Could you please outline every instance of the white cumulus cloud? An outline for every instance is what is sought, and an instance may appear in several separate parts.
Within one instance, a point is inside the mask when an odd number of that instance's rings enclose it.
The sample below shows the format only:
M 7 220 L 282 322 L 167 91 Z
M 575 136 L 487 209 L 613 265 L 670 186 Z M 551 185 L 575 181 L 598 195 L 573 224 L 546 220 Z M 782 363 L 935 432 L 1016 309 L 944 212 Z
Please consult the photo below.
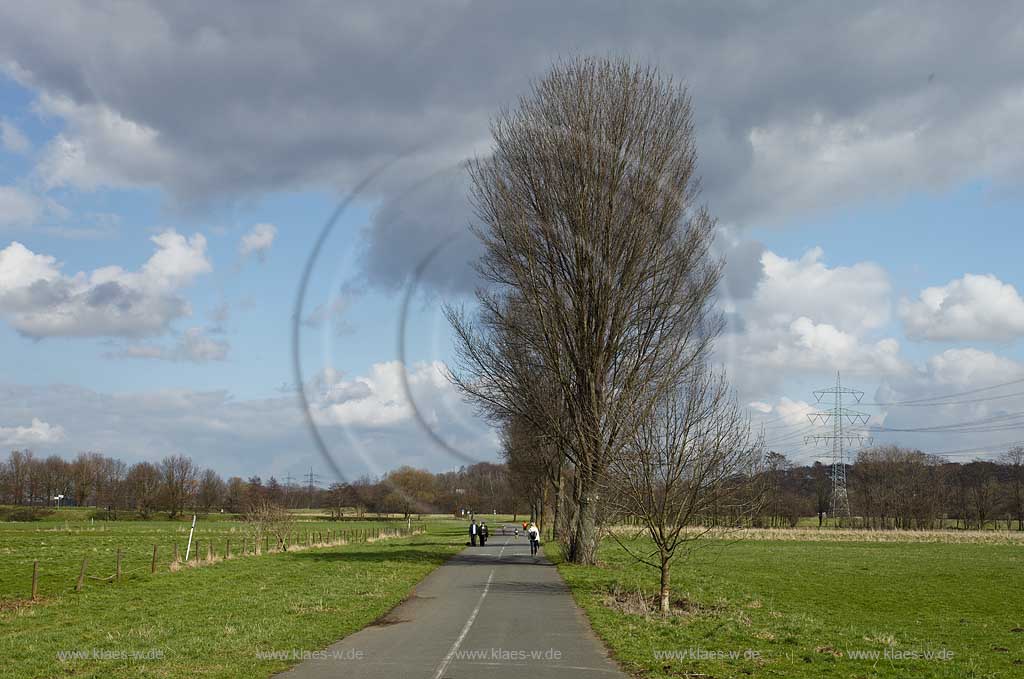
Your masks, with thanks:
M 27 336 L 38 338 L 52 336 L 135 337 L 162 334 L 173 320 L 191 314 L 190 304 L 178 294 L 180 289 L 189 284 L 199 275 L 213 270 L 206 253 L 206 238 L 200 234 L 188 237 L 169 229 L 151 238 L 157 249 L 138 271 L 126 271 L 118 266 L 108 266 L 70 276 L 63 273 L 61 264 L 52 256 L 35 253 L 17 241 L 0 251 L 0 312 L 17 331 Z
M 909 338 L 916 339 L 957 341 L 980 340 L 1010 340 L 1024 335 L 1024 301 L 1014 286 L 1003 282 L 993 275 L 965 274 L 962 278 L 953 280 L 943 286 L 930 287 L 922 290 L 917 300 L 902 299 L 899 312 Z
M 762 274 L 748 300 L 734 300 L 729 332 L 720 339 L 717 354 L 741 388 L 752 394 L 764 394 L 779 384 L 783 377 L 795 371 L 806 373 L 833 373 L 837 370 L 862 374 L 901 374 L 910 369 L 895 338 L 877 336 L 890 317 L 891 289 L 888 273 L 876 263 L 860 262 L 850 266 L 827 266 L 822 248 L 813 248 L 797 259 L 791 259 L 765 249 L 761 256 Z
M 37 445 L 56 443 L 64 440 L 66 436 L 64 429 L 59 425 L 52 425 L 47 422 L 34 417 L 29 426 L 0 427 L 0 445 L 6 446 Z

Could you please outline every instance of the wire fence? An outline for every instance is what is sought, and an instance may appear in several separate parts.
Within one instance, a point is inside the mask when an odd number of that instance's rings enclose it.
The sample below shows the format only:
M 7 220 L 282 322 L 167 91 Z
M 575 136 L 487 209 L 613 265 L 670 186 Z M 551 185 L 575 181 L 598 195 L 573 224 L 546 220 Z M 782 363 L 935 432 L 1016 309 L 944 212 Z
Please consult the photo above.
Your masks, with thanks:
M 296 530 L 278 538 L 268 533 L 242 535 L 241 539 L 228 537 L 213 539 L 193 539 L 186 553 L 182 553 L 176 540 L 169 548 L 166 544 L 154 543 L 151 558 L 146 562 L 126 567 L 125 551 L 118 547 L 115 552 L 113 564 L 99 564 L 95 558 L 83 557 L 75 581 L 62 588 L 40 592 L 40 578 L 46 571 L 38 558 L 32 561 L 31 584 L 26 587 L 28 596 L 4 602 L 5 606 L 17 606 L 85 591 L 87 583 L 98 582 L 113 584 L 129 578 L 208 566 L 234 559 L 267 556 L 299 551 L 337 546 L 374 543 L 379 541 L 412 537 L 427 532 L 422 525 L 349 529 Z

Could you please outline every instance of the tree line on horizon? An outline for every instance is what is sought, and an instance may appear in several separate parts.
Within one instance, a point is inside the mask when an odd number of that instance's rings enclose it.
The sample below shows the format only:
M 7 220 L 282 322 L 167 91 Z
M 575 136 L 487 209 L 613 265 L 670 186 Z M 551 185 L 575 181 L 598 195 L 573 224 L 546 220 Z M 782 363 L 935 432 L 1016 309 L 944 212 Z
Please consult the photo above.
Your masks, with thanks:
M 439 473 L 403 466 L 377 479 L 366 477 L 321 488 L 282 483 L 272 476 L 265 482 L 259 476 L 222 478 L 215 470 L 199 468 L 188 456 L 169 456 L 158 462 L 128 463 L 96 453 L 83 453 L 69 461 L 57 455 L 38 457 L 28 450 L 14 450 L 0 464 L 0 504 L 50 508 L 62 494 L 61 506 L 95 507 L 111 519 L 129 514 L 148 519 L 162 513 L 174 518 L 187 511 L 242 513 L 261 500 L 289 509 L 319 508 L 336 518 L 377 514 L 476 513 L 521 514 L 551 528 L 558 511 L 543 468 L 484 462 Z M 1013 448 L 996 460 L 954 462 L 919 451 L 890 445 L 862 450 L 847 468 L 849 494 L 853 515 L 848 524 L 869 529 L 999 528 L 1024 530 L 1024 447 Z M 750 527 L 795 527 L 803 519 L 817 516 L 819 524 L 825 524 L 831 501 L 831 466 L 817 461 L 806 465 L 795 464 L 782 454 L 771 452 L 756 486 L 763 489 L 764 499 L 759 512 L 747 518 Z M 714 507 L 694 518 L 694 525 L 731 525 L 728 507 Z M 619 511 L 607 519 L 609 523 L 630 522 L 635 518 Z
M 0 464 L 0 504 L 34 507 L 69 506 L 96 507 L 103 519 L 131 515 L 146 519 L 162 513 L 173 519 L 188 511 L 243 513 L 262 501 L 288 509 L 310 508 L 326 510 L 339 519 L 342 515 L 452 513 L 465 509 L 482 513 L 528 511 L 526 499 L 513 489 L 504 464 L 484 462 L 437 474 L 404 465 L 376 479 L 368 477 L 332 484 L 326 488 L 284 483 L 272 476 L 265 481 L 259 476 L 224 478 L 213 469 L 203 469 L 188 456 L 170 455 L 157 462 L 143 461 L 132 464 L 97 453 L 81 453 L 69 461 L 58 455 L 39 457 L 29 450 L 13 450 Z

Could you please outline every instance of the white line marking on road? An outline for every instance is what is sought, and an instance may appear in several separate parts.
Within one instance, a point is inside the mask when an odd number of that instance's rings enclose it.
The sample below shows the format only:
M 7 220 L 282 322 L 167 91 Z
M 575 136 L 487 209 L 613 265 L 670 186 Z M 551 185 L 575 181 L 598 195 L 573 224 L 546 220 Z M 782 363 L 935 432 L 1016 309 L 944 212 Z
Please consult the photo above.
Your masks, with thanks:
M 468 633 L 479 612 L 482 605 L 483 601 L 487 594 L 495 571 L 492 569 L 486 582 L 484 589 L 476 606 L 472 612 L 464 627 L 435 674 L 433 679 L 440 679 L 450 664 L 455 654 Z

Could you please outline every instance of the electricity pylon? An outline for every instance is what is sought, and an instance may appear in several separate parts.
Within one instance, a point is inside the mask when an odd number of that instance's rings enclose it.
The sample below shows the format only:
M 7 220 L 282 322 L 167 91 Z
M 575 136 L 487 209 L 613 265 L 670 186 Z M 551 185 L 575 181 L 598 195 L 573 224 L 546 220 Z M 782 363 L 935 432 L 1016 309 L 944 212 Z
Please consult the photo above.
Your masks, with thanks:
M 810 423 L 825 425 L 831 420 L 833 430 L 831 434 L 810 435 L 805 437 L 805 444 L 811 443 L 832 442 L 832 478 L 831 517 L 847 517 L 851 516 L 846 479 L 846 444 L 855 442 L 861 445 L 871 445 L 872 438 L 856 433 L 846 433 L 843 428 L 844 420 L 852 424 L 867 424 L 870 415 L 843 407 L 843 396 L 848 395 L 858 404 L 861 400 L 865 392 L 842 386 L 838 371 L 835 387 L 813 391 L 817 402 L 821 403 L 826 396 L 832 395 L 832 408 L 826 411 L 807 414 Z

